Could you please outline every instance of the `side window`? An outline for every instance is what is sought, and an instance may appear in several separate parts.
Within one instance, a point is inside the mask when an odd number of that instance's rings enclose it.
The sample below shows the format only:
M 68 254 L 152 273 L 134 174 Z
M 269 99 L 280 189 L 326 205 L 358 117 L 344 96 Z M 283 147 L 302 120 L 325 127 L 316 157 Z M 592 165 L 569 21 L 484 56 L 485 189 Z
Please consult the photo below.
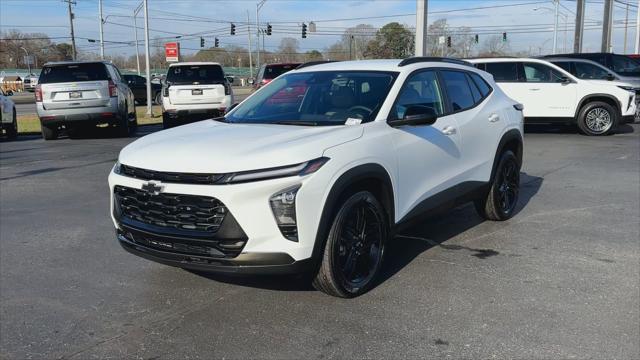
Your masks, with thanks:
M 444 109 L 441 92 L 438 82 L 436 72 L 432 70 L 428 70 L 413 74 L 406 80 L 395 104 L 390 113 L 390 117 L 394 119 L 402 119 L 408 107 L 414 105 L 429 107 L 433 110 L 436 116 L 440 116 L 444 114 Z
M 581 62 L 574 62 L 575 70 L 575 74 L 578 78 L 583 79 L 606 79 L 609 73 L 606 69 L 600 67 L 589 63 Z
M 526 82 L 544 83 L 548 83 L 561 82 L 564 75 L 552 68 L 544 64 L 536 63 L 531 63 L 525 62 L 523 65 Z
M 560 62 L 553 62 L 553 64 L 565 70 L 566 71 L 575 75 L 575 74 L 571 69 L 571 62 L 562 61 Z
M 481 92 L 483 98 L 489 95 L 489 94 L 492 90 L 491 88 L 483 78 L 479 75 L 474 73 L 469 74 L 480 91 L 480 94 Z
M 474 99 L 474 103 L 479 103 L 483 97 L 478 88 L 470 77 L 470 74 L 467 73 L 467 81 Z
M 486 71 L 492 74 L 496 82 L 518 82 L 518 70 L 517 72 L 518 62 L 493 62 L 491 63 L 486 63 Z
M 457 71 L 443 70 L 441 73 L 443 82 L 443 86 L 446 90 L 447 95 L 451 108 L 454 112 L 466 109 L 474 106 L 475 102 L 465 72 Z
M 485 71 L 486 67 L 485 64 L 481 63 L 478 63 L 474 64 L 475 67 L 481 70 Z

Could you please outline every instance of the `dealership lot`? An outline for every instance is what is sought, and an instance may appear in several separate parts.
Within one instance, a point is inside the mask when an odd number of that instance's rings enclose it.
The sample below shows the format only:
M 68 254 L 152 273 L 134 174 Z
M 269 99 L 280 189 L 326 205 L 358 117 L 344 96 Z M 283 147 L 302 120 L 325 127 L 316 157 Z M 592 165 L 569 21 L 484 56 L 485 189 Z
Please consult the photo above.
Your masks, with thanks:
M 368 293 L 351 301 L 334 298 L 313 290 L 302 279 L 275 277 L 234 278 L 197 274 L 153 263 L 126 253 L 117 243 L 108 211 L 107 176 L 121 148 L 134 139 L 111 138 L 100 134 L 84 139 L 45 142 L 36 136 L 22 136 L 17 141 L 0 143 L 0 323 L 2 358 L 85 358 L 106 357 L 165 358 L 258 357 L 263 358 L 382 357 L 402 357 L 640 358 L 640 242 L 640 157 L 640 124 L 622 126 L 621 133 L 607 137 L 585 137 L 568 128 L 533 127 L 525 135 L 525 150 L 519 213 L 506 223 L 483 222 L 469 205 L 427 221 L 398 236 L 388 250 L 382 283 Z M 157 126 L 141 127 L 141 135 L 161 129 Z

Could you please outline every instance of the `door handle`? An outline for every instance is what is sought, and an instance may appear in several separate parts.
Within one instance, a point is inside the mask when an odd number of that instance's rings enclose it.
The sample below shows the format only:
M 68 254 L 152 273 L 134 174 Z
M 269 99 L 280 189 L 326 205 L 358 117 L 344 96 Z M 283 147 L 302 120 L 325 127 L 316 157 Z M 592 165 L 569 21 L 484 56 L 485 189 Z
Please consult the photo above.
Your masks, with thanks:
M 528 90 L 533 91 L 538 91 L 541 89 L 539 88 L 531 88 Z
M 496 122 L 500 120 L 500 119 L 499 115 L 495 114 L 493 114 L 489 116 L 488 119 L 491 122 Z
M 442 131 L 443 134 L 448 135 L 448 136 L 453 135 L 457 133 L 457 131 L 454 127 L 450 126 L 446 126 Z

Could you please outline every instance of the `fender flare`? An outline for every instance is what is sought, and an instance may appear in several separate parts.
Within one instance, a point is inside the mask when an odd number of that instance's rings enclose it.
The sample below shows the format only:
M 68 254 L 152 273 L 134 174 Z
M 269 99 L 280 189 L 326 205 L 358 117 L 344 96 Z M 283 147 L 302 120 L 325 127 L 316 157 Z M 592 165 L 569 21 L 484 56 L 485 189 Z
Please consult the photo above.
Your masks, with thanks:
M 587 103 L 593 98 L 602 97 L 612 100 L 616 105 L 617 103 L 618 116 L 622 116 L 622 105 L 619 100 L 615 97 L 609 94 L 601 93 L 597 93 L 593 94 L 590 94 L 583 97 L 579 102 L 575 112 L 574 118 L 577 122 L 577 118 L 583 106 Z
M 384 204 L 388 214 L 390 228 L 393 229 L 395 222 L 395 199 L 393 185 L 390 174 L 382 165 L 375 163 L 365 163 L 354 167 L 341 174 L 333 184 L 325 200 L 317 230 L 312 254 L 312 258 L 315 263 L 319 264 L 326 242 L 332 221 L 335 215 L 337 205 L 345 191 L 352 185 L 364 180 L 373 179 L 380 181 L 384 184 L 384 199 L 379 199 L 380 202 Z
M 518 162 L 522 167 L 523 145 L 523 140 L 522 135 L 520 131 L 516 129 L 511 129 L 503 134 L 500 140 L 495 154 L 491 172 L 491 175 L 489 179 L 490 182 L 493 181 L 495 174 L 498 162 L 506 144 L 511 141 L 516 140 L 519 144 L 519 151 L 515 154 L 518 160 Z

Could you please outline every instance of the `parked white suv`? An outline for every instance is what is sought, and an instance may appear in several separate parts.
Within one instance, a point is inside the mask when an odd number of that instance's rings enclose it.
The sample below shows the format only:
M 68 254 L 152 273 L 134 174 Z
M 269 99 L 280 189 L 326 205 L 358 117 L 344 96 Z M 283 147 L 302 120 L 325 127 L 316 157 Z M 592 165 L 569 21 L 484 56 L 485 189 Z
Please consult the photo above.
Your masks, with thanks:
M 168 265 L 197 270 L 242 273 L 313 273 L 315 288 L 335 296 L 350 297 L 363 293 L 374 284 L 387 244 L 401 228 L 430 213 L 473 200 L 480 215 L 490 220 L 505 220 L 513 216 L 517 203 L 523 148 L 521 105 L 506 96 L 487 74 L 460 60 L 433 58 L 412 58 L 404 60 L 369 60 L 307 65 L 278 77 L 222 117 L 148 135 L 123 148 L 109 178 L 112 217 L 120 244 L 129 252 Z
M 174 126 L 219 116 L 223 115 L 233 103 L 233 94 L 231 85 L 225 76 L 221 65 L 213 62 L 185 62 L 181 63 L 173 63 L 169 67 L 166 79 L 163 83 L 162 102 L 163 122 L 164 128 L 169 128 Z
M 635 88 L 623 83 L 579 79 L 563 69 L 545 60 L 526 58 L 488 58 L 468 60 L 478 68 L 490 72 L 502 90 L 510 97 L 524 105 L 524 114 L 526 123 L 549 123 L 556 122 L 577 124 L 581 132 L 587 135 L 605 135 L 613 133 L 619 124 L 633 121 L 636 110 Z

